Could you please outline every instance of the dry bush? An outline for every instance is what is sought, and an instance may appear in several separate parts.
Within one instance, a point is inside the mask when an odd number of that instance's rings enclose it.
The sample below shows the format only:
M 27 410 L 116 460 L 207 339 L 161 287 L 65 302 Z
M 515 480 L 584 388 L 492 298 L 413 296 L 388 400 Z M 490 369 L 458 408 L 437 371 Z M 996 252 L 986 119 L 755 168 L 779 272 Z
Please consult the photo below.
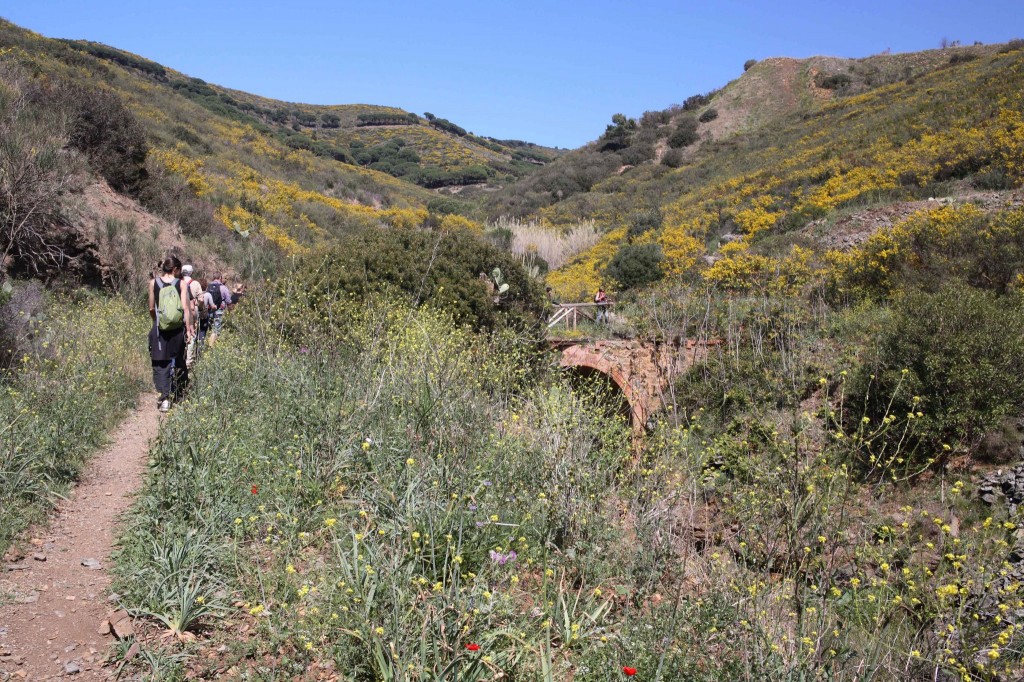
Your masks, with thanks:
M 45 274 L 61 267 L 67 259 L 62 208 L 64 196 L 76 188 L 80 165 L 74 155 L 65 150 L 69 133 L 67 112 L 58 107 L 38 107 L 31 103 L 33 85 L 21 69 L 14 65 L 0 63 L 0 272 L 14 271 L 35 275 Z
M 546 262 L 551 269 L 556 269 L 569 262 L 577 255 L 595 245 L 601 236 L 593 220 L 584 220 L 566 229 L 547 227 L 535 221 L 525 221 L 511 217 L 503 216 L 490 225 L 491 229 L 510 232 L 512 236 L 510 247 L 513 253 L 522 256 L 534 253 Z

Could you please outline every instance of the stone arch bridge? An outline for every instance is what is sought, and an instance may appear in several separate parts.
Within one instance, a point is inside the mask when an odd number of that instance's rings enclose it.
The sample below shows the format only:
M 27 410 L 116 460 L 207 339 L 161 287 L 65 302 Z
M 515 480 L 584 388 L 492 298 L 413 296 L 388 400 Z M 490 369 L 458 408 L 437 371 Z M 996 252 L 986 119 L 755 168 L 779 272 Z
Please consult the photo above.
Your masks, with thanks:
M 695 364 L 705 360 L 709 346 L 719 345 L 719 340 L 699 341 L 692 339 L 679 339 L 668 341 L 619 340 L 586 340 L 550 339 L 552 346 L 560 352 L 559 365 L 565 369 L 597 372 L 607 376 L 621 391 L 629 406 L 634 434 L 639 435 L 645 431 L 649 419 L 667 405 L 666 394 L 672 381 Z

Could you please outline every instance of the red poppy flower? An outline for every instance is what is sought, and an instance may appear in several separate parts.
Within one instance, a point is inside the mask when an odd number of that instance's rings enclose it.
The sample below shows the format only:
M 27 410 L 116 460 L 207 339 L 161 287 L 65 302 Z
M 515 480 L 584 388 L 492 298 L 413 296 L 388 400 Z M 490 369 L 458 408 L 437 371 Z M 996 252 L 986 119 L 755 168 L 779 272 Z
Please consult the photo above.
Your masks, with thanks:
M 466 645 L 466 649 L 470 651 L 475 652 L 480 650 L 480 645 L 475 643 L 469 643 Z
M 629 677 L 636 675 L 638 669 L 631 667 L 625 666 L 621 669 L 625 675 Z
M 258 487 L 257 485 L 253 485 L 251 488 L 251 493 L 254 495 L 258 494 Z

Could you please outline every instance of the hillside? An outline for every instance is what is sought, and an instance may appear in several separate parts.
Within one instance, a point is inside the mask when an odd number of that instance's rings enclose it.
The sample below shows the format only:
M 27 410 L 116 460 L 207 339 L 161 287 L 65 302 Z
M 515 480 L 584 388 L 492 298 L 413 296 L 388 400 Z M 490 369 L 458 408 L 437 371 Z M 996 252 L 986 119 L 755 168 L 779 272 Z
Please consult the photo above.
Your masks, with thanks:
M 283 254 L 304 254 L 362 226 L 380 224 L 409 227 L 427 224 L 473 225 L 449 212 L 470 210 L 463 204 L 449 202 L 432 213 L 427 206 L 438 196 L 428 189 L 470 183 L 501 183 L 526 174 L 558 155 L 558 151 L 516 141 L 500 141 L 475 136 L 447 120 L 430 115 L 427 119 L 394 108 L 365 105 L 316 106 L 280 102 L 206 83 L 140 57 L 93 42 L 48 39 L 6 22 L 0 22 L 0 53 L 6 65 L 26 75 L 29 87 L 74 108 L 75 88 L 84 93 L 113 93 L 115 110 L 123 101 L 142 127 L 142 166 L 134 171 L 140 180 L 131 187 L 116 187 L 177 226 L 192 242 L 206 240 L 215 260 L 232 264 L 240 271 L 260 269 L 246 253 L 250 241 L 263 260 L 272 255 L 259 245 L 269 240 Z
M 0 678 L 79 676 L 378 682 L 777 680 L 1000 682 L 1024 679 L 1024 199 L 1024 42 L 848 60 L 776 58 L 750 64 L 734 82 L 634 120 L 618 114 L 598 141 L 541 165 L 551 150 L 475 137 L 447 121 L 384 107 L 291 105 L 213 86 L 111 47 L 45 39 L 3 23 L 0 56 L 0 552 L 5 563 L 0 591 Z M 251 286 L 200 353 L 189 383 L 173 386 L 173 408 L 158 416 L 149 385 L 145 273 L 166 250 L 197 256 L 203 271 L 230 266 Z M 546 338 L 546 280 L 565 301 L 612 284 L 615 304 L 605 319 Z M 500 191 L 489 183 L 518 164 L 537 169 Z M 117 444 L 94 457 L 131 407 Z M 49 532 L 33 526 L 58 504 L 61 511 Z M 431 185 L 478 179 L 481 167 L 489 186 Z
M 536 215 L 553 225 L 568 225 L 588 218 L 604 228 L 606 238 L 572 264 L 551 276 L 550 283 L 566 297 L 595 289 L 639 212 L 656 210 L 659 223 L 631 241 L 656 243 L 662 252 L 664 273 L 693 275 L 723 255 L 742 256 L 745 247 L 776 252 L 799 239 L 813 221 L 817 235 L 828 231 L 826 225 L 856 208 L 978 190 L 1007 191 L 1021 184 L 1018 160 L 1024 135 L 1021 121 L 1024 51 L 1018 43 L 1005 46 L 977 46 L 853 60 L 833 58 L 771 59 L 752 65 L 741 77 L 717 91 L 689 98 L 681 107 L 646 114 L 638 121 L 615 122 L 599 140 L 571 153 L 490 198 L 488 212 Z M 717 252 L 723 238 L 734 243 L 725 255 Z

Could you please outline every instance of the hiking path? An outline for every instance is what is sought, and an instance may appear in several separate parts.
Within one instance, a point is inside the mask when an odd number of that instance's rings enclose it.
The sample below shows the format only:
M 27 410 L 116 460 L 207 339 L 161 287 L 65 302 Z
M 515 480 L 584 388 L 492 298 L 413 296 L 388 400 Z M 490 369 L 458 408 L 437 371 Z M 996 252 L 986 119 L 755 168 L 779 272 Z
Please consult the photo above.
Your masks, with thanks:
M 81 680 L 105 680 L 112 677 L 113 669 L 101 666 L 113 636 L 107 621 L 118 607 L 108 592 L 112 580 L 109 571 L 116 524 L 143 483 L 149 445 L 160 427 L 156 406 L 143 399 L 144 407 L 136 407 L 112 434 L 112 443 L 89 460 L 76 487 L 57 507 L 47 528 L 36 529 L 25 539 L 25 557 L 11 556 L 0 565 L 0 681 L 68 679 Z M 120 629 L 130 628 L 130 620 L 124 621 Z

